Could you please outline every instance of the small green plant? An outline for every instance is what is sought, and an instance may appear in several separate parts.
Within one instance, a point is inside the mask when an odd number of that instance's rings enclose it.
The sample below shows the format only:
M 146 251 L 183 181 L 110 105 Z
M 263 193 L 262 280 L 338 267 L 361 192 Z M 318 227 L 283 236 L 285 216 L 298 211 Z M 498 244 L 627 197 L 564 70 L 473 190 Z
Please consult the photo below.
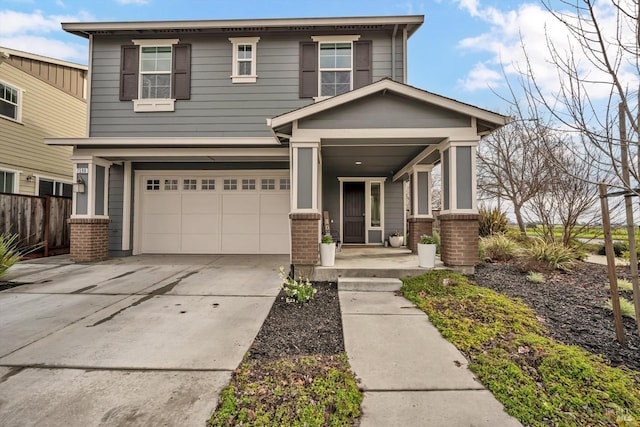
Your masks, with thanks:
M 636 319 L 636 315 L 635 310 L 633 303 L 626 299 L 621 297 L 620 300 L 620 307 L 622 316 L 628 317 L 633 319 L 635 320 Z M 612 301 L 609 299 L 607 303 L 607 307 L 612 310 Z
M 545 283 L 545 277 L 542 273 L 533 271 L 530 271 L 526 277 L 527 280 L 532 283 L 536 284 L 540 284 Z
M 530 247 L 526 249 L 527 254 L 537 261 L 547 264 L 551 270 L 558 270 L 567 271 L 575 266 L 579 254 L 571 248 L 566 247 L 559 243 L 553 242 L 548 242 L 542 239 L 537 238 Z
M 402 233 L 398 230 L 397 229 L 391 234 L 389 235 L 393 237 L 398 237 L 402 236 Z
M 19 261 L 22 254 L 18 248 L 18 244 L 19 234 L 2 234 L 0 237 L 0 277 L 12 266 Z
M 632 283 L 629 281 L 625 279 L 617 279 L 618 289 L 622 291 L 632 291 L 633 289 Z
M 321 243 L 326 244 L 330 244 L 334 243 L 332 236 L 329 234 L 327 234 L 322 236 Z
M 436 252 L 439 256 L 440 254 L 441 241 L 440 234 L 437 230 L 433 230 L 432 235 L 436 245 Z
M 492 208 L 487 208 L 484 206 L 479 207 L 479 233 L 480 237 L 486 237 L 497 234 L 503 234 L 507 232 L 507 219 L 506 214 L 496 207 Z
M 439 243 L 437 241 L 434 237 L 427 235 L 421 235 L 420 238 L 420 244 L 435 244 Z
M 284 270 L 284 266 L 280 266 L 280 277 L 283 282 L 280 287 L 281 289 L 285 291 L 287 303 L 297 303 L 301 304 L 306 303 L 314 297 L 317 291 L 311 284 L 308 278 L 304 278 L 300 277 L 296 280 L 288 275 Z
M 513 258 L 519 252 L 519 245 L 504 234 L 497 234 L 488 237 L 482 238 L 480 242 L 482 247 L 484 248 L 484 258 L 493 261 L 507 261 Z

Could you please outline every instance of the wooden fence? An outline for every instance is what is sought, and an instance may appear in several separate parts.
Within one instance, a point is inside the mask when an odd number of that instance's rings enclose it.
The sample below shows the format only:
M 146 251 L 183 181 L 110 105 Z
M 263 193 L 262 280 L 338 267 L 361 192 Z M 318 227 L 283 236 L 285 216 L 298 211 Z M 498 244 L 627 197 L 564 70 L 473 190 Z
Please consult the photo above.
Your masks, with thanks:
M 20 248 L 31 248 L 37 245 L 43 245 L 39 252 L 46 256 L 70 252 L 70 230 L 67 220 L 71 215 L 72 205 L 72 198 L 49 196 L 41 197 L 16 194 L 0 193 L 0 234 L 19 234 Z

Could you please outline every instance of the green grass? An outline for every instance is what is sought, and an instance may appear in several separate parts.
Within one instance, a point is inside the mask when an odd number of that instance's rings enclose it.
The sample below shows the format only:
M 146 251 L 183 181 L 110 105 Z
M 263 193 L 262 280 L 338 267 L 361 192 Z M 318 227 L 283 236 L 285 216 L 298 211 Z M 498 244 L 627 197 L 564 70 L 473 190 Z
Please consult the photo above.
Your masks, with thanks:
M 602 226 L 591 226 L 589 227 L 585 227 L 574 237 L 588 239 L 604 239 L 604 232 Z M 628 237 L 626 227 L 612 227 L 612 238 L 615 240 L 622 240 L 627 241 Z M 542 227 L 538 225 L 534 227 L 528 226 L 526 229 L 528 235 L 535 235 L 542 234 Z M 559 238 L 561 235 L 561 227 L 558 225 L 554 231 L 554 235 Z M 640 240 L 640 232 L 637 227 L 635 230 L 636 240 Z M 510 230 L 518 232 L 517 226 L 509 225 Z
M 222 391 L 218 407 L 208 422 L 208 426 L 234 426 L 238 425 L 257 426 L 351 426 L 360 414 L 360 406 L 363 397 L 357 386 L 356 379 L 350 370 L 346 354 L 335 356 L 312 356 L 292 358 L 268 362 L 245 360 L 235 372 L 230 384 Z
M 534 312 L 520 301 L 476 285 L 463 276 L 445 271 L 437 271 L 415 278 L 405 280 L 402 289 L 404 295 L 426 313 L 442 335 L 468 356 L 471 369 L 504 406 L 506 411 L 528 426 L 635 425 L 640 419 L 640 377 L 637 372 L 624 368 L 611 368 L 602 358 L 577 347 L 561 344 L 551 339 L 537 321 Z

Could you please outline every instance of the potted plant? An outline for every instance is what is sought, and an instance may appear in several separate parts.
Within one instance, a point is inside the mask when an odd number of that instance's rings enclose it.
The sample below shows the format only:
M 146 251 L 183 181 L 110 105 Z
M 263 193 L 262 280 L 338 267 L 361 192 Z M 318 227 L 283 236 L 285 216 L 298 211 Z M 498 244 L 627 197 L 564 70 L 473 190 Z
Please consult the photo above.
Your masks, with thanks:
M 392 247 L 396 248 L 402 246 L 403 242 L 403 236 L 400 232 L 399 230 L 395 230 L 395 232 L 389 236 L 389 243 Z
M 333 266 L 335 261 L 335 255 L 336 247 L 331 235 L 323 235 L 321 241 L 320 250 L 321 266 Z
M 426 235 L 422 235 L 419 242 L 417 246 L 418 247 L 419 267 L 434 268 L 435 266 L 435 261 L 437 241 L 431 236 Z

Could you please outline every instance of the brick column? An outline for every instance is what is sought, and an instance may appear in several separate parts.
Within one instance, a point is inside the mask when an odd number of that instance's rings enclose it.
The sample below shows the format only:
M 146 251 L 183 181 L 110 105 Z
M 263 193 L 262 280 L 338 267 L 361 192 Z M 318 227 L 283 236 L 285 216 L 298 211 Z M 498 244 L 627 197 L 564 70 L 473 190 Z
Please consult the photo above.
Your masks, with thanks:
M 433 218 L 424 218 L 420 217 L 416 218 L 412 217 L 408 219 L 407 242 L 407 246 L 413 253 L 417 253 L 417 245 L 419 242 L 421 235 L 427 235 L 431 236 L 433 231 Z
M 92 262 L 108 259 L 108 239 L 110 219 L 100 218 L 71 218 L 67 221 L 70 225 L 70 245 L 71 243 L 70 254 L 71 260 L 75 262 Z
M 472 274 L 474 271 L 474 267 L 478 262 L 479 241 L 478 232 L 478 214 L 466 214 L 446 213 L 439 216 L 440 224 L 441 248 L 440 246 L 441 259 L 445 265 L 466 274 Z
M 320 240 L 319 227 L 321 218 L 321 214 L 317 213 L 291 213 L 289 216 L 291 220 L 291 263 L 295 265 L 317 265 L 319 256 L 319 244 Z

